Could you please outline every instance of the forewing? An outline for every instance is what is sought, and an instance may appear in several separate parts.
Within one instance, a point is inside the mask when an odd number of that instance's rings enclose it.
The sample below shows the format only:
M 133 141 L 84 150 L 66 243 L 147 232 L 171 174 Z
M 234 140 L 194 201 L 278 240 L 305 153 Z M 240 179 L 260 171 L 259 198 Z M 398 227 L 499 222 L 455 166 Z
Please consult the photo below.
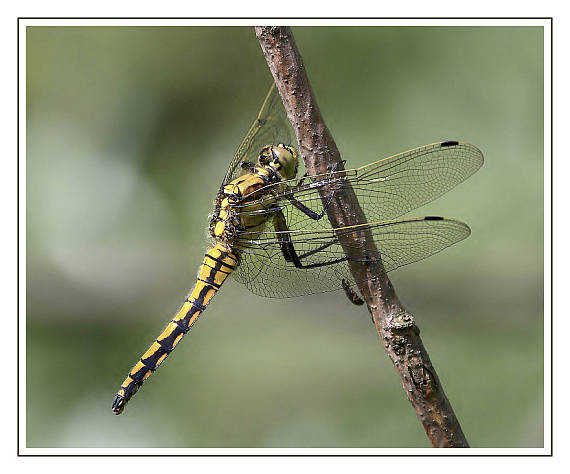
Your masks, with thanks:
M 453 141 L 447 141 L 419 147 L 356 169 L 356 177 L 351 180 L 351 184 L 369 221 L 393 219 L 427 203 L 446 193 L 477 171 L 483 165 L 483 155 L 479 149 L 468 143 Z
M 242 233 L 236 242 L 235 248 L 241 252 L 240 263 L 234 274 L 235 278 L 254 293 L 260 296 L 282 298 L 336 290 L 341 288 L 343 279 L 357 284 L 351 273 L 345 251 L 339 243 L 339 239 L 351 241 L 348 245 L 350 254 L 361 255 L 363 260 L 369 259 L 374 260 L 374 256 L 367 255 L 355 237 L 359 237 L 362 232 L 371 232 L 387 272 L 402 266 L 424 259 L 467 237 L 470 233 L 469 227 L 460 221 L 437 217 L 422 217 L 416 218 L 388 221 L 384 221 L 337 229 L 318 229 L 310 231 L 292 231 L 288 233 L 302 264 L 313 268 L 298 268 L 291 262 L 285 261 L 279 241 L 279 232 L 267 230 L 248 239 L 248 232 Z
M 272 84 L 257 116 L 238 148 L 226 173 L 223 184 L 227 184 L 240 175 L 241 171 L 240 164 L 245 161 L 255 163 L 262 148 L 267 145 L 275 145 L 282 143 L 292 146 L 292 136 L 290 124 L 287 118 L 280 95 L 276 86 Z
M 338 191 L 347 186 L 352 187 L 365 214 L 368 221 L 390 220 L 401 216 L 433 200 L 449 191 L 477 171 L 483 163 L 483 156 L 480 150 L 468 143 L 452 141 L 427 145 L 395 155 L 362 167 L 305 178 L 300 178 L 266 186 L 249 196 L 248 201 L 259 195 L 259 203 L 276 199 L 280 202 L 290 230 L 304 230 L 323 226 L 322 222 L 316 223 L 293 206 L 289 197 L 293 197 L 298 201 L 317 213 L 322 213 L 325 200 L 334 190 Z M 240 204 L 235 208 L 239 210 Z

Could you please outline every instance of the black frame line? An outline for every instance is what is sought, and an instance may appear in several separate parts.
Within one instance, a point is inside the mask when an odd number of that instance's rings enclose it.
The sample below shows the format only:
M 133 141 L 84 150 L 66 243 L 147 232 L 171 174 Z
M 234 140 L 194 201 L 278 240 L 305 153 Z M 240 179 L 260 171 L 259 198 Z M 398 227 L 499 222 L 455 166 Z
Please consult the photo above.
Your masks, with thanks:
M 469 454 L 459 450 L 450 457 L 553 457 L 554 452 L 553 415 L 553 370 L 554 362 L 553 355 L 554 313 L 553 302 L 553 268 L 554 264 L 553 213 L 554 208 L 553 195 L 553 118 L 553 98 L 554 94 L 553 83 L 553 29 L 554 17 L 392 17 L 302 17 L 289 16 L 285 17 L 125 17 L 17 17 L 16 34 L 17 44 L 17 133 L 16 142 L 17 154 L 17 210 L 17 251 L 16 258 L 17 280 L 17 351 L 16 355 L 17 371 L 16 389 L 17 399 L 17 434 L 16 453 L 17 457 L 408 457 L 449 457 L 449 454 L 307 454 L 20 454 L 20 373 L 19 342 L 20 308 L 19 302 L 20 292 L 19 278 L 20 274 L 20 212 L 19 187 L 20 171 L 20 149 L 19 145 L 20 135 L 19 121 L 20 117 L 20 44 L 19 40 L 20 20 L 186 20 L 226 20 L 230 19 L 273 20 L 293 20 L 297 19 L 312 20 L 395 20 L 401 19 L 410 20 L 519 20 L 550 20 L 550 84 L 551 88 L 550 99 L 550 117 L 551 121 L 550 138 L 551 165 L 550 182 L 551 186 L 550 199 L 551 208 L 550 217 L 550 242 L 551 246 L 550 259 L 550 268 L 551 286 L 550 290 L 551 324 L 550 337 L 551 341 L 550 400 L 551 404 L 550 417 L 550 454 Z

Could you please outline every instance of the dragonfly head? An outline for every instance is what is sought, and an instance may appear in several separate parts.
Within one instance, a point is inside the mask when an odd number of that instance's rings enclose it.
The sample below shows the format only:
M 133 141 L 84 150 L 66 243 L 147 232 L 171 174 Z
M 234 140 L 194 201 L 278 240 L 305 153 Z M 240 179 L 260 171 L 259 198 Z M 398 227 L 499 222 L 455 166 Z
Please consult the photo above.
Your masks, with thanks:
M 284 144 L 280 144 L 276 146 L 272 145 L 265 146 L 260 152 L 258 161 L 261 166 L 270 167 L 277 171 L 285 180 L 292 179 L 297 175 L 298 161 L 297 154 L 294 148 Z

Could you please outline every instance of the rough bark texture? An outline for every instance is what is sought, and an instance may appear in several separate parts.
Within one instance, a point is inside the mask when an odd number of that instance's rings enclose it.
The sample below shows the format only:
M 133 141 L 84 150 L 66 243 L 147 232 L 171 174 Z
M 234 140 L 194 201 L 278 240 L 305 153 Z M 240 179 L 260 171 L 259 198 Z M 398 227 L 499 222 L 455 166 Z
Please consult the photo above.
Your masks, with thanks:
M 356 281 L 362 281 L 359 287 L 384 345 L 401 379 L 404 390 L 434 447 L 468 447 L 468 444 L 419 335 L 419 330 L 412 315 L 403 308 L 379 259 L 374 263 L 351 262 L 351 269 Z M 256 27 L 255 31 L 270 69 L 281 95 L 289 119 L 293 125 L 300 147 L 300 152 L 309 175 L 324 173 L 336 166 L 337 171 L 344 169 L 338 149 L 321 115 L 310 86 L 303 63 L 290 29 L 286 27 Z M 337 194 L 326 213 L 333 227 L 340 227 L 367 222 L 352 189 L 348 188 Z M 367 231 L 351 234 L 350 239 L 357 239 L 363 244 L 360 253 L 348 246 L 344 247 L 346 254 L 361 260 L 363 255 L 378 255 L 374 242 Z

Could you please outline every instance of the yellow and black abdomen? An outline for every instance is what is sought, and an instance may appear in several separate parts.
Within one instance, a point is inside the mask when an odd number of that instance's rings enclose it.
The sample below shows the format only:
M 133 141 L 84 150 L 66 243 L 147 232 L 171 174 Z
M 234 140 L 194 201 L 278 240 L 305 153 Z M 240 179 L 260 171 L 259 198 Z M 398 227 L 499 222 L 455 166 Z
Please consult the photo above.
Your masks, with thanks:
M 144 354 L 131 370 L 121 386 L 113 402 L 112 409 L 115 414 L 120 414 L 129 400 L 151 374 L 159 366 L 191 328 L 223 283 L 236 267 L 238 263 L 237 257 L 222 244 L 218 243 L 208 251 L 205 255 L 197 276 L 197 281 L 185 302 L 161 334 Z
M 190 329 L 226 279 L 238 265 L 239 250 L 234 249 L 234 244 L 240 241 L 238 248 L 245 246 L 239 237 L 241 232 L 246 232 L 249 239 L 255 238 L 262 231 L 269 214 L 262 211 L 273 205 L 273 199 L 264 199 L 261 195 L 256 197 L 256 192 L 268 183 L 269 172 L 262 167 L 256 167 L 256 172 L 249 173 L 233 181 L 222 189 L 218 196 L 210 225 L 210 232 L 215 244 L 205 255 L 199 270 L 196 283 L 182 306 L 161 334 L 133 367 L 124 381 L 115 397 L 112 407 L 114 414 L 120 414 L 130 399 L 143 383 L 165 359 Z

